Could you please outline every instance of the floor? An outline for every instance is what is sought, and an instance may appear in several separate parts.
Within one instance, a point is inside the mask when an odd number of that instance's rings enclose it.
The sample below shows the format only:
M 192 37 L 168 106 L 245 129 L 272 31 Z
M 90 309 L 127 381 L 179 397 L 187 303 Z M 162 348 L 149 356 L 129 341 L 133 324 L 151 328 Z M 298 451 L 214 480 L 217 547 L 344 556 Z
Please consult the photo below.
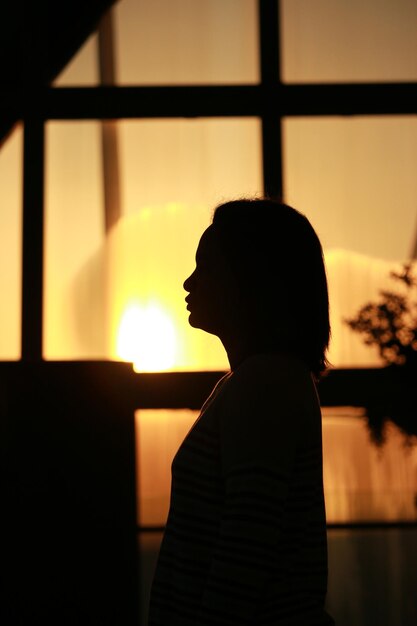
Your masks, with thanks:
M 337 626 L 417 626 L 417 525 L 407 526 L 394 526 L 343 528 L 328 528 L 329 578 L 327 606 L 329 612 L 334 618 Z M 139 535 L 139 551 L 141 579 L 140 586 L 140 604 L 141 626 L 145 626 L 147 622 L 147 606 L 152 575 L 162 534 L 158 532 L 144 532 Z

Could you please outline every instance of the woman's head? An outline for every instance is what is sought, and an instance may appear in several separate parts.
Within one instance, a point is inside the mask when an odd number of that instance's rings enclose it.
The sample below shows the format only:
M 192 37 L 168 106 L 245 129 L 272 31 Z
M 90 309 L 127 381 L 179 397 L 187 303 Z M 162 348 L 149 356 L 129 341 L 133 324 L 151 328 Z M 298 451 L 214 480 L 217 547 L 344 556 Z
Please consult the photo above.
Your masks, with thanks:
M 326 354 L 330 333 L 328 294 L 326 275 L 321 244 L 317 235 L 307 218 L 297 210 L 283 203 L 267 199 L 241 199 L 220 204 L 214 211 L 212 223 L 201 239 L 199 248 L 203 265 L 206 252 L 216 257 L 214 275 L 206 300 L 213 301 L 218 285 L 217 302 L 205 303 L 215 310 L 214 315 L 220 317 L 222 311 L 225 318 L 230 321 L 230 328 L 240 320 L 240 325 L 266 339 L 269 349 L 281 349 L 295 353 L 305 360 L 317 378 L 326 368 Z M 187 290 L 191 291 L 193 275 L 197 272 L 199 263 L 199 251 L 197 251 L 197 269 L 183 285 Z M 214 325 L 211 329 L 193 322 L 190 314 L 190 323 L 217 335 Z

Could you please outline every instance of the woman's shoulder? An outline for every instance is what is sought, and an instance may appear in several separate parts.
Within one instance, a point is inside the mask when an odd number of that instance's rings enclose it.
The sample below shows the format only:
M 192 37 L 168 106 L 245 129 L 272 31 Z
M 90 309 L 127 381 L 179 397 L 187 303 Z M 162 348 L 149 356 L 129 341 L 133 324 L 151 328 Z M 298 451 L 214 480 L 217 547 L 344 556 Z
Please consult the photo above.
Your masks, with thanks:
M 266 353 L 252 355 L 246 359 L 233 372 L 226 384 L 218 408 L 224 418 L 224 425 L 229 425 L 232 429 L 235 423 L 238 429 L 247 431 L 249 436 L 254 436 L 254 431 L 268 432 L 276 435 L 277 429 L 297 432 L 305 427 L 305 423 L 316 421 L 319 415 L 319 403 L 311 373 L 307 365 L 300 359 L 293 355 L 278 353 Z
M 276 402 L 281 405 L 289 403 L 294 407 L 302 400 L 309 398 L 311 402 L 315 394 L 315 386 L 308 366 L 299 358 L 290 354 L 280 353 L 261 353 L 252 355 L 243 361 L 233 372 L 227 382 L 227 387 L 224 400 L 232 402 L 239 400 L 239 404 L 254 404 L 260 405 Z

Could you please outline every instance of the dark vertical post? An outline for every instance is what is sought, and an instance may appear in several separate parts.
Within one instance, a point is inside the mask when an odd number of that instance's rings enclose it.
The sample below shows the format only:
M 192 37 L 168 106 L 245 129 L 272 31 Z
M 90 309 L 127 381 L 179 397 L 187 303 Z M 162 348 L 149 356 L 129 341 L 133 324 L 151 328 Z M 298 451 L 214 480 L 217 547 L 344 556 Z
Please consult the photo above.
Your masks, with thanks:
M 269 92 L 278 88 L 281 83 L 280 78 L 280 44 L 279 21 L 279 0 L 259 0 L 259 30 L 260 52 L 260 72 L 263 95 L 262 118 L 262 147 L 264 192 L 268 197 L 281 199 L 283 195 L 282 164 L 282 144 L 280 112 L 274 109 L 270 103 L 274 101 Z
M 21 357 L 25 360 L 42 360 L 43 318 L 43 238 L 44 223 L 43 206 L 44 194 L 43 190 L 44 180 L 44 121 L 39 117 L 32 117 L 24 119 L 23 196 L 23 252 L 22 275 L 22 318 Z
M 23 121 L 24 130 L 23 179 L 23 232 L 22 287 L 21 356 L 23 360 L 38 361 L 42 360 L 43 334 L 43 271 L 44 205 L 44 122 L 42 110 L 47 54 L 47 45 L 45 32 L 47 11 L 45 0 L 35 3 L 24 3 L 21 19 L 22 64 L 20 68 L 22 91 L 22 100 L 25 106 Z
M 103 171 L 105 223 L 105 229 L 106 235 L 119 219 L 121 214 L 120 203 L 120 192 L 118 150 L 117 123 L 113 120 L 102 120 L 101 125 L 102 157 Z M 110 9 L 105 13 L 100 22 L 98 32 L 98 41 L 100 84 L 110 86 L 115 84 L 114 51 L 114 44 L 112 10 Z

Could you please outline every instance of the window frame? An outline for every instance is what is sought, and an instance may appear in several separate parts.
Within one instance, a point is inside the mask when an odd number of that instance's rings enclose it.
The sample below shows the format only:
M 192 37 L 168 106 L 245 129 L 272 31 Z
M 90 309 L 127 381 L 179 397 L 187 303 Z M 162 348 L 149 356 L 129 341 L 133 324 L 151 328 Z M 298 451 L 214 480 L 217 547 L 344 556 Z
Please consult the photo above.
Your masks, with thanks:
M 43 268 L 45 123 L 50 120 L 98 120 L 174 118 L 256 117 L 261 120 L 263 192 L 270 197 L 286 198 L 283 186 L 282 139 L 282 120 L 289 117 L 304 116 L 361 116 L 417 114 L 417 82 L 302 84 L 287 84 L 282 82 L 280 68 L 280 0 L 258 0 L 260 80 L 256 85 L 117 86 L 106 84 L 96 87 L 40 87 L 34 78 L 29 84 L 31 98 L 22 98 L 20 94 L 9 94 L 11 100 L 8 104 L 23 122 L 24 132 L 23 165 L 23 244 L 21 360 L 39 361 L 43 360 Z M 205 372 L 179 374 L 146 374 L 139 385 L 142 391 L 140 405 L 149 408 L 177 407 L 181 405 L 197 407 L 205 392 L 221 373 Z M 321 387 L 323 404 L 341 404 L 345 401 L 343 384 L 349 371 L 357 379 L 355 370 L 334 371 Z M 189 383 L 188 395 L 183 388 L 168 382 L 175 378 Z M 159 393 L 153 393 L 153 381 L 158 382 Z M 190 377 L 203 382 L 196 387 Z

